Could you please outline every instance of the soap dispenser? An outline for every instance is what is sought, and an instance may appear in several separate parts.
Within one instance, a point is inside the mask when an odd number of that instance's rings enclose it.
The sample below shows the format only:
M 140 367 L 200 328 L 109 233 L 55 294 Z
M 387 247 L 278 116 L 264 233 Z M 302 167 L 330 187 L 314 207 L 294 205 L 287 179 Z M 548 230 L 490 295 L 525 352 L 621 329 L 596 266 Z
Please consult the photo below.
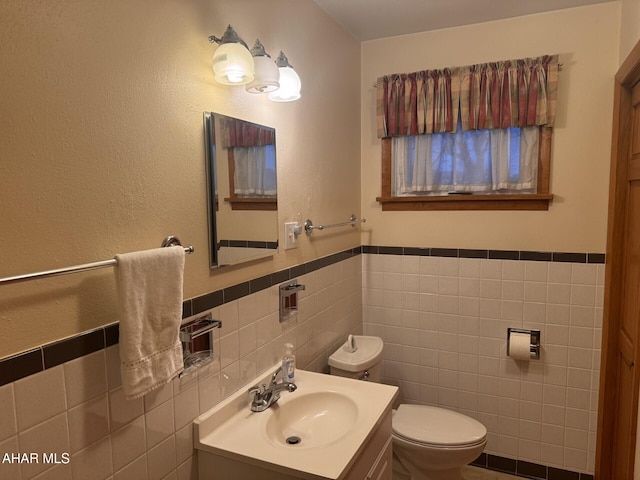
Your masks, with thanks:
M 290 382 L 294 382 L 295 376 L 296 360 L 293 351 L 294 346 L 290 343 L 286 343 L 284 347 L 284 354 L 282 360 L 282 377 L 283 381 Z

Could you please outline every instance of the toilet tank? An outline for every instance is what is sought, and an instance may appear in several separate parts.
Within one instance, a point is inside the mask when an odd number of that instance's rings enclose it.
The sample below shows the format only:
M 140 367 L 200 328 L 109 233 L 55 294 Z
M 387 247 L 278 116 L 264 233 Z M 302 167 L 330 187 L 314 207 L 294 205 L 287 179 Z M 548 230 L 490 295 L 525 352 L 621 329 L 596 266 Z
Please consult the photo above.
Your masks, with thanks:
M 370 381 L 379 383 L 381 381 L 382 365 L 383 342 L 381 338 L 373 336 L 363 336 L 353 335 L 329 357 L 328 362 L 331 374 L 339 376 Z

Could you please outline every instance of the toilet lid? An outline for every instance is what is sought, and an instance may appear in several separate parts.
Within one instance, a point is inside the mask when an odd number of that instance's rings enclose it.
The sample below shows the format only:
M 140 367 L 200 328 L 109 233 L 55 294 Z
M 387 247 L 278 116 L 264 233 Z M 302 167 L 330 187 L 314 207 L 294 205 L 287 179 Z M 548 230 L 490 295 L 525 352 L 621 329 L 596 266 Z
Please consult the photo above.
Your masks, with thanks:
M 394 433 L 408 440 L 428 445 L 451 446 L 460 446 L 480 443 L 485 439 L 487 431 L 484 425 L 474 419 L 462 414 L 441 408 L 422 405 L 415 405 L 401 404 L 393 417 L 392 425 Z

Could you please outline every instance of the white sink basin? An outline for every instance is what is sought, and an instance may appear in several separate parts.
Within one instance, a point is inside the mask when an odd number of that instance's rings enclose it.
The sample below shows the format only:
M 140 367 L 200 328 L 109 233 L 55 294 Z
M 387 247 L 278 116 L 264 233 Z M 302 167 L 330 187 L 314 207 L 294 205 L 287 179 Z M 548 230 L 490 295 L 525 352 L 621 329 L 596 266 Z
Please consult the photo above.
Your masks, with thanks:
M 282 392 L 279 401 L 263 412 L 251 412 L 250 397 L 246 392 L 254 384 L 268 383 L 272 369 L 248 384 L 194 421 L 194 447 L 200 451 L 198 463 L 209 454 L 218 459 L 213 462 L 215 475 L 210 477 L 208 472 L 200 472 L 201 478 L 229 478 L 232 474 L 239 478 L 237 461 L 249 469 L 254 468 L 276 472 L 275 478 L 342 479 L 391 404 L 397 393 L 397 387 L 298 370 L 296 376 L 297 391 Z M 237 463 L 226 477 L 221 475 L 221 458 Z M 292 437 L 300 437 L 300 442 L 292 444 L 286 441 Z M 258 473 L 252 471 L 245 478 L 257 478 Z
M 323 446 L 336 441 L 352 429 L 358 417 L 358 406 L 352 399 L 340 393 L 328 391 L 310 393 L 292 396 L 291 400 L 281 405 L 271 406 L 272 413 L 266 423 L 266 433 L 269 439 L 278 446 L 294 446 L 298 448 L 310 448 Z

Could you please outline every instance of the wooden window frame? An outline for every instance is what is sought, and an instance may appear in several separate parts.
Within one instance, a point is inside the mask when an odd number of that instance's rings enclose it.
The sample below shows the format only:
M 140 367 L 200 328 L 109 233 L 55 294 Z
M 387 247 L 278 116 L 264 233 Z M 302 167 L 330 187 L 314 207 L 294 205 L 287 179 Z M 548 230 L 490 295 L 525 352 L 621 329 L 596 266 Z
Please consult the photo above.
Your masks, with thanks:
M 540 127 L 540 141 L 538 159 L 538 173 L 537 194 L 483 194 L 436 196 L 419 196 L 393 197 L 391 185 L 392 171 L 392 158 L 391 137 L 382 138 L 382 185 L 381 196 L 375 198 L 381 205 L 383 211 L 457 210 L 548 210 L 553 197 L 549 190 L 550 179 L 552 127 Z
M 235 170 L 235 165 L 233 148 L 228 148 L 228 161 L 230 196 L 223 199 L 224 201 L 229 203 L 232 210 L 250 210 L 273 211 L 277 211 L 277 197 L 273 198 L 253 197 L 240 197 L 235 194 L 234 176 Z

